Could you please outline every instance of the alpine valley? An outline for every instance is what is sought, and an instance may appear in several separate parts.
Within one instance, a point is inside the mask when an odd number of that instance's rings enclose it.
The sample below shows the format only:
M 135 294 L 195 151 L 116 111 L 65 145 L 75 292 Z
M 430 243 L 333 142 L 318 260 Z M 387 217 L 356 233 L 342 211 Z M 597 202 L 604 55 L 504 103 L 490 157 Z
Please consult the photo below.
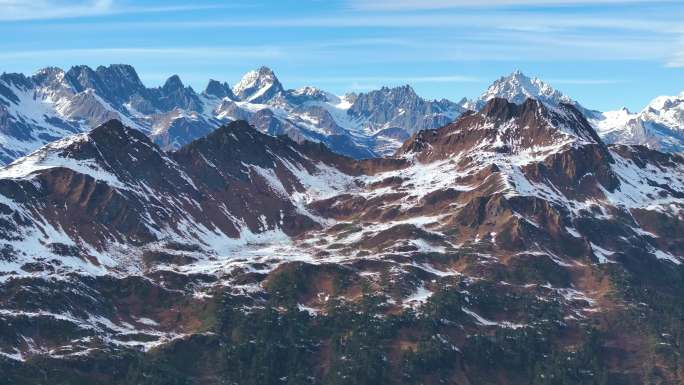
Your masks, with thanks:
M 0 169 L 0 384 L 314 384 L 319 385 L 364 384 L 549 384 L 684 384 L 684 155 L 684 97 L 659 97 L 641 112 L 594 112 L 541 81 L 516 72 L 493 83 L 477 100 L 431 101 L 420 98 L 409 86 L 336 96 L 313 87 L 287 91 L 265 66 L 244 76 L 234 88 L 213 79 L 199 95 L 174 75 L 160 88 L 146 88 L 131 66 L 47 68 L 32 76 L 4 73 L 0 79 L 0 149 L 5 166 Z

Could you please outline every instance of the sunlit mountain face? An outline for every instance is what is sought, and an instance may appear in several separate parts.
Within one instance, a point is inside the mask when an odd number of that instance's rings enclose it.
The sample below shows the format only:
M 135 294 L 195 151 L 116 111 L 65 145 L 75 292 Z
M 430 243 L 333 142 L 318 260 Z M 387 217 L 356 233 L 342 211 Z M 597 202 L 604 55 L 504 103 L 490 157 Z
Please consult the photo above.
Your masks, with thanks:
M 562 104 L 571 104 L 580 110 L 607 143 L 637 144 L 668 152 L 682 151 L 682 97 L 658 97 L 638 115 L 625 110 L 601 112 L 586 108 L 540 79 L 528 77 L 518 70 L 497 80 L 475 101 L 464 98 L 457 102 L 423 99 L 408 85 L 340 96 L 310 86 L 297 89 L 285 89 L 271 69 L 264 67 L 249 72 L 232 88 L 225 82 L 209 80 L 206 88 L 201 94 L 184 85 L 178 75 L 171 76 L 160 88 L 145 88 L 133 67 L 126 65 L 112 65 L 94 70 L 86 66 L 76 66 L 65 72 L 58 68 L 46 68 L 31 76 L 20 74 L 3 74 L 0 78 L 0 106 L 3 116 L 0 161 L 7 164 L 47 143 L 75 133 L 85 132 L 111 119 L 117 119 L 145 134 L 164 150 L 175 150 L 211 132 L 220 126 L 236 120 L 246 120 L 260 131 L 274 136 L 286 135 L 298 142 L 307 141 L 321 142 L 337 153 L 359 159 L 391 155 L 412 135 L 422 130 L 438 128 L 454 121 L 466 111 L 481 109 L 491 98 L 503 98 L 520 105 L 528 98 L 536 99 L 548 106 L 557 107 Z
M 684 9 L 678 1 L 494 0 L 252 1 L 0 0 L 0 249 L 0 385 L 684 385 L 684 193 Z
M 335 153 L 322 143 L 270 135 L 239 119 L 174 150 L 165 150 L 139 129 L 113 119 L 87 132 L 54 141 L 0 169 L 1 246 L 2 368 L 10 383 L 40 382 L 45 369 L 61 381 L 125 383 L 180 381 L 218 383 L 244 380 L 270 384 L 285 377 L 316 383 L 407 383 L 458 378 L 484 382 L 494 370 L 506 378 L 498 383 L 523 384 L 545 375 L 571 383 L 632 380 L 647 357 L 675 365 L 680 327 L 684 220 L 684 157 L 640 146 L 605 144 L 577 103 L 550 103 L 528 98 L 520 105 L 495 96 L 442 127 L 415 132 L 391 156 L 356 159 Z M 663 364 L 658 373 L 668 381 L 678 381 L 676 368 Z

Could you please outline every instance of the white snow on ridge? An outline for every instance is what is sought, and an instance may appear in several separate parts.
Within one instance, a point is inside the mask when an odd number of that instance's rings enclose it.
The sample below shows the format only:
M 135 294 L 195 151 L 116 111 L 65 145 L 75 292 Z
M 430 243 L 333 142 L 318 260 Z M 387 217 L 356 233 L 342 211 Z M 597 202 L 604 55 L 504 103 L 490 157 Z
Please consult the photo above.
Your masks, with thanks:
M 537 78 L 530 78 L 526 76 L 518 70 L 506 77 L 503 77 L 494 82 L 479 98 L 480 102 L 485 102 L 497 97 L 506 99 L 513 103 L 521 104 L 528 98 L 537 99 L 543 102 L 555 105 L 562 103 L 572 103 L 572 99 L 564 95 L 552 87 L 547 83 Z
M 613 152 L 613 158 L 617 161 L 612 167 L 621 182 L 619 187 L 615 192 L 603 191 L 612 204 L 628 208 L 644 208 L 656 210 L 669 210 L 673 204 L 677 204 L 682 201 L 670 195 L 661 197 L 662 188 L 653 186 L 652 183 L 662 186 L 667 186 L 675 191 L 684 192 L 684 166 L 679 165 L 672 169 L 658 168 L 648 164 L 643 170 L 632 162 Z
M 629 121 L 635 119 L 638 115 L 631 112 L 627 108 L 623 108 L 618 110 L 605 112 L 602 115 L 602 119 L 597 119 L 591 120 L 592 125 L 596 128 L 598 134 L 602 136 L 608 135 L 608 134 L 622 130 L 627 125 Z
M 13 179 L 21 179 L 30 178 L 33 173 L 43 170 L 55 168 L 67 168 L 79 173 L 91 176 L 95 179 L 106 183 L 113 187 L 120 189 L 129 189 L 116 176 L 102 169 L 97 163 L 92 160 L 78 160 L 68 157 L 59 156 L 59 150 L 63 149 L 78 142 L 84 142 L 89 140 L 88 134 L 76 134 L 49 144 L 35 152 L 25 157 L 21 158 L 7 166 L 0 168 L 0 179 L 4 178 Z

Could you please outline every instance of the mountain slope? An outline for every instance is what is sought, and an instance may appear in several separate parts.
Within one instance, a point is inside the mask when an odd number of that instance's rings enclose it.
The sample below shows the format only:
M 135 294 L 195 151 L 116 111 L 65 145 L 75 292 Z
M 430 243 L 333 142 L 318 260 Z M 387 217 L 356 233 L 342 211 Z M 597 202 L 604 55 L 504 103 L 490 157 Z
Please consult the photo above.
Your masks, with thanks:
M 140 132 L 123 126 L 119 121 L 111 121 L 86 134 L 81 134 L 52 143 L 32 154 L 13 163 L 0 171 L 5 199 L 14 200 L 8 207 L 18 223 L 5 229 L 6 238 L 3 246 L 13 262 L 2 267 L 16 271 L 28 260 L 53 255 L 51 249 L 63 247 L 45 243 L 56 237 L 70 247 L 71 257 L 85 261 L 95 256 L 95 267 L 84 264 L 85 271 L 107 263 L 97 260 L 97 255 L 107 251 L 110 256 L 118 253 L 110 247 L 137 247 L 170 239 L 208 247 L 215 238 L 235 238 L 238 245 L 242 236 L 273 229 L 291 235 L 319 225 L 308 216 L 297 200 L 298 192 L 304 200 L 307 191 L 297 177 L 307 177 L 310 184 L 316 179 L 308 174 L 317 171 L 315 163 L 293 148 L 296 144 L 257 133 L 243 122 L 237 122 L 216 131 L 171 156 L 164 153 Z M 44 201 L 63 202 L 63 207 L 49 207 Z M 109 260 L 117 270 L 128 268 L 115 261 Z M 278 183 L 278 189 L 269 188 L 270 183 Z M 333 178 L 340 173 L 332 172 L 326 176 Z
M 533 99 L 517 105 L 495 97 L 477 112 L 469 112 L 445 127 L 415 133 L 393 157 L 357 161 L 332 153 L 320 144 L 265 135 L 238 121 L 167 155 L 141 134 L 114 121 L 82 135 L 46 147 L 0 171 L 2 263 L 0 366 L 16 382 L 30 383 L 44 369 L 72 382 L 98 379 L 103 383 L 233 382 L 276 383 L 284 378 L 303 383 L 483 383 L 528 384 L 543 378 L 572 384 L 603 383 L 639 384 L 652 377 L 667 385 L 681 382 L 680 356 L 684 247 L 684 158 L 640 147 L 606 146 L 575 105 L 565 104 L 552 107 Z
M 625 109 L 603 112 L 589 110 L 543 81 L 537 78 L 529 78 L 518 70 L 508 76 L 502 77 L 493 83 L 480 97 L 475 103 L 478 108 L 482 108 L 487 101 L 497 97 L 506 99 L 513 103 L 522 104 L 526 98 L 533 98 L 540 101 L 549 106 L 556 107 L 563 103 L 573 105 L 582 112 L 606 143 L 641 145 L 667 152 L 681 152 L 684 148 L 682 136 L 682 131 L 684 124 L 682 117 L 682 96 L 676 97 L 661 96 L 655 99 L 640 113 L 634 114 Z

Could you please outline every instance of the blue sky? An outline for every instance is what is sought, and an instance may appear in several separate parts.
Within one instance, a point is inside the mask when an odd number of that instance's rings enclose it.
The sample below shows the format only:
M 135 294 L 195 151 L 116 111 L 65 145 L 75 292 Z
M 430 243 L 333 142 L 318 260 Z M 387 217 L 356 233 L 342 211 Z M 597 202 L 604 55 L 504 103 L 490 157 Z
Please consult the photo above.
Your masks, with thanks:
M 303 0 L 200 1 L 188 2 L 160 1 L 102 0 L 63 1 L 59 0 L 0 0 L 0 71 L 32 73 L 48 64 L 65 68 L 77 64 L 97 65 L 115 63 L 133 64 L 148 87 L 160 84 L 173 73 L 200 91 L 210 77 L 234 84 L 244 72 L 264 64 L 272 68 L 288 89 L 311 84 L 339 94 L 349 91 L 359 92 L 385 85 L 411 84 L 422 97 L 455 99 L 478 96 L 493 80 L 516 69 L 541 78 L 588 107 L 605 110 L 626 106 L 637 111 L 656 95 L 674 95 L 684 91 L 684 1 L 632 0 Z

